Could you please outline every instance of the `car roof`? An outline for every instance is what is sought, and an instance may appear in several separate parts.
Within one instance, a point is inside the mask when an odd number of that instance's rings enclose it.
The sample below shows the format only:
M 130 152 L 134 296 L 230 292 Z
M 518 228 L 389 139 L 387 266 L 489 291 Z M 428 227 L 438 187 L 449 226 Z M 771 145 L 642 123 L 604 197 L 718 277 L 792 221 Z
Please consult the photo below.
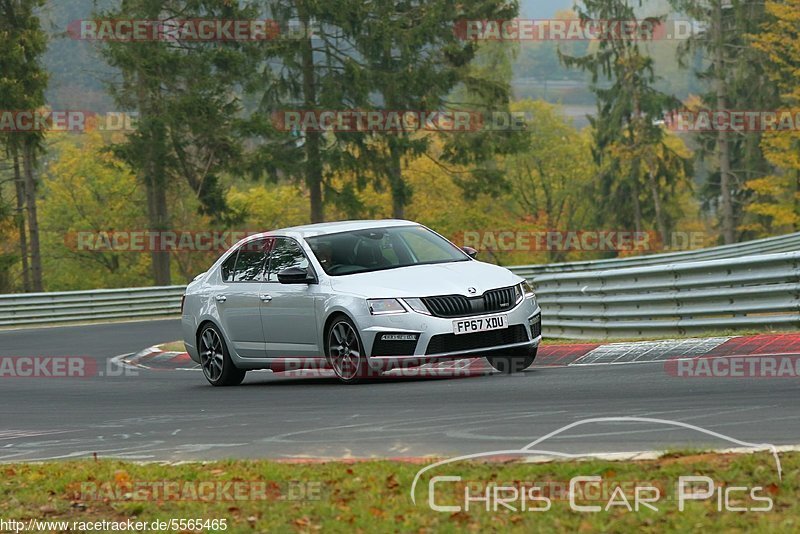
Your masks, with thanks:
M 415 225 L 419 224 L 412 221 L 397 219 L 385 219 L 381 220 L 352 220 L 312 224 L 279 229 L 264 233 L 263 235 L 284 235 L 297 236 L 305 238 L 314 236 L 370 229 L 402 226 Z

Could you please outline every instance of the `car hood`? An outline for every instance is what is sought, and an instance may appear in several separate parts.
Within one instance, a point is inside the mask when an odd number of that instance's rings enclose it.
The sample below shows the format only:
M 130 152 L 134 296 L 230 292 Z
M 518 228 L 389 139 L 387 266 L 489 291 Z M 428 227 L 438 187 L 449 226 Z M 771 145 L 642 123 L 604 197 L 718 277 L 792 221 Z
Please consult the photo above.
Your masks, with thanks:
M 477 261 L 465 261 L 448 263 L 410 266 L 356 274 L 330 277 L 332 288 L 336 291 L 372 298 L 389 297 L 419 297 L 456 294 L 468 296 L 479 295 L 490 289 L 510 286 L 520 283 L 523 279 L 502 267 Z M 467 288 L 475 288 L 475 293 L 469 293 Z

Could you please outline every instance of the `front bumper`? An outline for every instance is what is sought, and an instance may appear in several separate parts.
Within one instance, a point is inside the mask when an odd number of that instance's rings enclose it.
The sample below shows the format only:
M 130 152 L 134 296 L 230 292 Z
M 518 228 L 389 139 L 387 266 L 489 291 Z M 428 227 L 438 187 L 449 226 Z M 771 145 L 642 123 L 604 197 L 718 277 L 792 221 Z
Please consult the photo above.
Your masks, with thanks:
M 534 298 L 525 298 L 512 309 L 504 313 L 508 318 L 508 325 L 506 329 L 459 335 L 453 334 L 453 318 L 441 318 L 414 312 L 391 315 L 362 316 L 358 318 L 363 324 L 359 326 L 363 342 L 373 364 L 388 363 L 393 367 L 392 362 L 419 364 L 477 356 L 500 350 L 518 350 L 527 347 L 532 350 L 538 346 L 541 340 L 541 311 Z M 417 335 L 416 343 L 408 341 L 408 335 Z M 380 338 L 386 335 L 399 341 L 386 341 Z M 461 316 L 458 320 L 469 318 Z

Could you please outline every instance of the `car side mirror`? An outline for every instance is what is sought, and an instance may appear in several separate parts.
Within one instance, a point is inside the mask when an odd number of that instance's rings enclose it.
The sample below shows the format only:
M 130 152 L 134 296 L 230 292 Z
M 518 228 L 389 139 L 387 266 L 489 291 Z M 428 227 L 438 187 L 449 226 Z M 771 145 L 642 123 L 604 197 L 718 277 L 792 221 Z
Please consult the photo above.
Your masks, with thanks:
M 308 269 L 297 267 L 290 267 L 278 273 L 278 279 L 281 284 L 310 284 L 315 282 L 314 277 L 310 275 Z
M 460 249 L 465 253 L 471 258 L 475 258 L 478 253 L 478 251 L 471 247 L 465 246 Z

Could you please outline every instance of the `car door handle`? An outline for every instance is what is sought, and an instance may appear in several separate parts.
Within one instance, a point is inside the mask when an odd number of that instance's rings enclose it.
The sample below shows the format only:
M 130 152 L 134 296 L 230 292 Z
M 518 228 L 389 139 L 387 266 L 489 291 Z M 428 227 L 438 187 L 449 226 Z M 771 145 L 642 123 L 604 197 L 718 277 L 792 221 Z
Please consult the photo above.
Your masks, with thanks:
M 261 300 L 265 302 L 267 302 L 271 301 L 273 297 L 271 295 L 267 294 L 261 294 L 260 297 Z
M 224 295 L 216 295 L 215 297 L 216 301 L 221 302 L 225 302 L 227 299 L 228 298 Z

